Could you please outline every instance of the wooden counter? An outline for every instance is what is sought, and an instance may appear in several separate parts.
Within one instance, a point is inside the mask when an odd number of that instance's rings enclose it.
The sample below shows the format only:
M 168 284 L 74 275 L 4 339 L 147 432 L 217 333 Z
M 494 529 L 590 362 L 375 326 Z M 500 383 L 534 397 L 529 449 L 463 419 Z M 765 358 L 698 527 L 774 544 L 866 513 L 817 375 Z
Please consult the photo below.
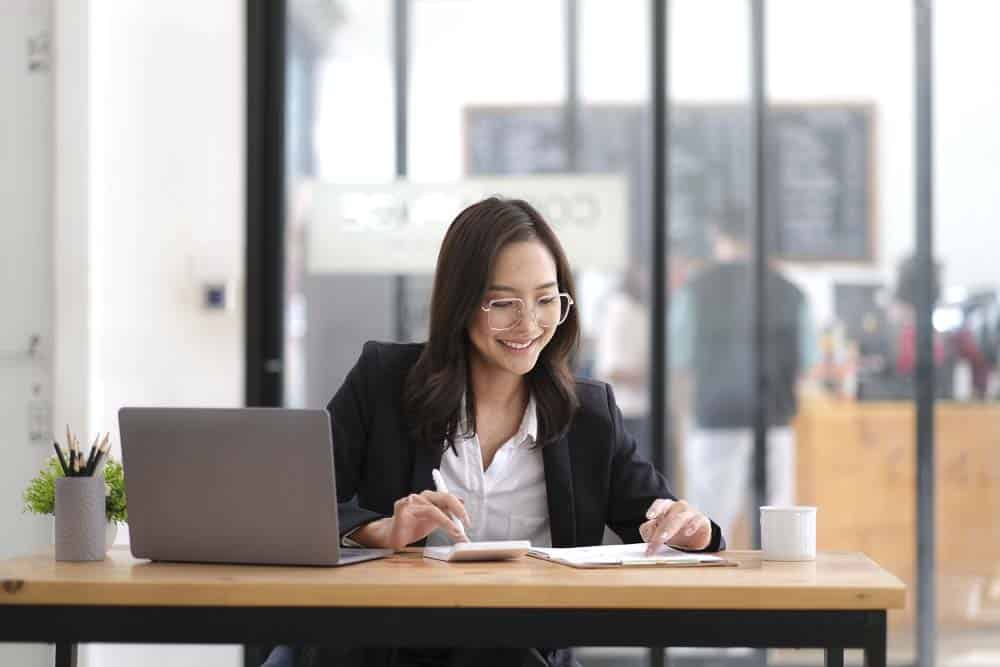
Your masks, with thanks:
M 818 549 L 863 551 L 906 582 L 909 598 L 905 611 L 890 613 L 890 624 L 910 623 L 914 617 L 914 583 L 916 560 L 916 466 L 915 407 L 910 403 L 857 403 L 812 400 L 804 403 L 795 425 L 797 444 L 797 501 L 818 507 Z M 939 620 L 943 625 L 965 627 L 1000 624 L 1000 405 L 978 404 L 940 404 L 936 410 L 936 523 Z

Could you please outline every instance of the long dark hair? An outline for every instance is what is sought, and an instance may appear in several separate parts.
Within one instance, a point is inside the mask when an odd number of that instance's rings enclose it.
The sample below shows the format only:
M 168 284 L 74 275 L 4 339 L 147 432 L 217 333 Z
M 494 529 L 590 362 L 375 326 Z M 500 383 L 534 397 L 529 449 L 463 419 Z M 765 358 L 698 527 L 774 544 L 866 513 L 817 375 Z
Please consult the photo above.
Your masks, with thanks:
M 513 242 L 536 240 L 545 245 L 555 260 L 559 290 L 575 296 L 575 289 L 566 255 L 552 229 L 535 208 L 522 200 L 491 197 L 465 208 L 451 224 L 442 243 L 437 262 L 431 304 L 428 342 L 407 377 L 404 389 L 403 406 L 410 434 L 420 445 L 433 447 L 452 446 L 458 434 L 462 396 L 466 396 L 465 422 L 470 433 L 476 430 L 473 389 L 469 377 L 469 339 L 467 330 L 480 307 L 496 260 L 502 248 Z M 579 339 L 579 322 L 576 309 L 572 309 L 542 351 L 535 366 L 526 376 L 529 390 L 536 403 L 538 422 L 538 443 L 543 446 L 557 440 L 564 435 L 579 404 L 569 362 Z

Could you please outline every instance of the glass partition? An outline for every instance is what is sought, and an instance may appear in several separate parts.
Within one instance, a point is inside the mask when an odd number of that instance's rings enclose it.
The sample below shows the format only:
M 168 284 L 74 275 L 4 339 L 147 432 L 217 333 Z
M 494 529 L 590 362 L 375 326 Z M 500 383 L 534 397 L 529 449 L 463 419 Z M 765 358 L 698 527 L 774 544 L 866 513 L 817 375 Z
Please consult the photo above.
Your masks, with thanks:
M 995 156 L 1000 148 L 1000 129 L 993 120 L 1000 109 L 1000 75 L 990 67 L 981 76 L 967 76 L 982 63 L 1000 57 L 1000 47 L 987 26 L 1000 18 L 1000 8 L 989 3 L 961 2 L 934 4 L 935 128 L 934 230 L 937 296 L 933 319 L 936 381 L 936 535 L 937 653 L 940 664 L 984 664 L 1000 662 L 1000 466 L 1000 277 L 992 251 L 1000 241 L 1000 200 L 994 187 L 1000 172 Z M 906 263 L 897 268 L 896 297 L 903 305 L 902 349 L 907 350 L 906 301 L 913 279 Z
M 774 315 L 795 329 L 788 332 L 796 347 L 794 354 L 771 347 L 776 369 L 791 369 L 778 389 L 787 403 L 786 443 L 775 452 L 774 471 L 788 486 L 794 503 L 818 506 L 818 549 L 829 551 L 862 551 L 906 582 L 910 592 L 905 610 L 889 612 L 889 664 L 909 664 L 914 660 L 916 535 L 914 395 L 898 372 L 893 354 L 898 338 L 893 294 L 895 266 L 915 249 L 913 4 L 902 0 L 879 3 L 771 1 L 767 3 L 767 76 L 769 100 L 773 106 L 768 177 L 783 187 L 769 191 L 769 262 L 783 279 L 768 287 L 767 300 L 778 309 Z M 848 652 L 847 662 L 861 661 L 861 652 Z
M 583 332 L 575 372 L 610 382 L 643 454 L 653 457 L 647 422 L 654 410 L 667 410 L 666 462 L 674 489 L 722 523 L 731 549 L 750 548 L 757 515 L 751 496 L 754 388 L 751 198 L 750 4 L 742 0 L 672 0 L 669 4 L 670 185 L 668 371 L 670 406 L 651 406 L 652 212 L 649 3 L 644 0 L 416 0 L 396 2 L 289 0 L 286 70 L 287 221 L 285 387 L 288 406 L 324 406 L 368 339 L 423 340 L 436 246 L 451 218 L 478 193 L 526 197 L 555 223 L 573 262 Z M 769 386 L 768 502 L 819 506 L 819 549 L 862 551 L 908 583 L 907 609 L 889 614 L 889 663 L 913 662 L 916 574 L 914 339 L 908 293 L 915 242 L 913 8 L 908 0 L 771 0 L 766 3 L 767 120 L 765 361 Z M 937 6 L 937 254 L 940 290 L 936 311 L 939 651 L 943 660 L 979 664 L 998 653 L 1000 539 L 996 450 L 1000 298 L 991 252 L 996 243 L 995 159 L 1000 135 L 993 128 L 1000 82 L 988 67 L 993 9 L 969 0 Z M 753 652 L 670 650 L 669 660 L 687 665 L 757 660 Z M 644 663 L 646 649 L 581 649 L 584 665 Z M 406 44 L 405 134 L 397 136 L 395 48 Z M 766 659 L 776 664 L 819 664 L 819 651 L 771 651 Z M 330 232 L 346 211 L 374 222 L 352 238 Z M 394 31 L 394 12 L 400 3 L 407 8 L 403 34 Z M 397 179 L 397 149 L 405 150 L 404 178 Z

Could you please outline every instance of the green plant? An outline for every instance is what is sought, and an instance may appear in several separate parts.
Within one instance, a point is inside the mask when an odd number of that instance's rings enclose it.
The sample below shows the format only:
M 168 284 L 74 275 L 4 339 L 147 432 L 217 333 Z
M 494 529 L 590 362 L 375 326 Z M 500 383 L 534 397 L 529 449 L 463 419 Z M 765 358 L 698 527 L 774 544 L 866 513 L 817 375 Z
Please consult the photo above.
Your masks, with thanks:
M 57 457 L 50 456 L 38 473 L 29 483 L 23 494 L 24 511 L 44 515 L 54 514 L 55 498 L 55 479 L 65 476 Z M 122 523 L 127 522 L 127 508 L 122 464 L 109 456 L 104 466 L 104 476 L 106 493 L 105 508 L 107 520 Z

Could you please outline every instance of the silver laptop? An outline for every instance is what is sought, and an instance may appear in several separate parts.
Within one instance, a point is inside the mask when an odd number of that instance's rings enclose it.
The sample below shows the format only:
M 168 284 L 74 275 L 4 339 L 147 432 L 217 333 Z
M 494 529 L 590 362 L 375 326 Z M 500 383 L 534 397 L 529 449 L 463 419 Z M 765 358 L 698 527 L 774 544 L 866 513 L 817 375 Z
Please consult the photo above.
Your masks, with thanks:
M 268 408 L 215 409 L 185 408 L 125 408 L 118 410 L 132 554 L 139 558 L 167 561 L 336 566 L 391 555 L 391 549 L 345 549 L 340 547 L 330 421 L 327 411 Z

